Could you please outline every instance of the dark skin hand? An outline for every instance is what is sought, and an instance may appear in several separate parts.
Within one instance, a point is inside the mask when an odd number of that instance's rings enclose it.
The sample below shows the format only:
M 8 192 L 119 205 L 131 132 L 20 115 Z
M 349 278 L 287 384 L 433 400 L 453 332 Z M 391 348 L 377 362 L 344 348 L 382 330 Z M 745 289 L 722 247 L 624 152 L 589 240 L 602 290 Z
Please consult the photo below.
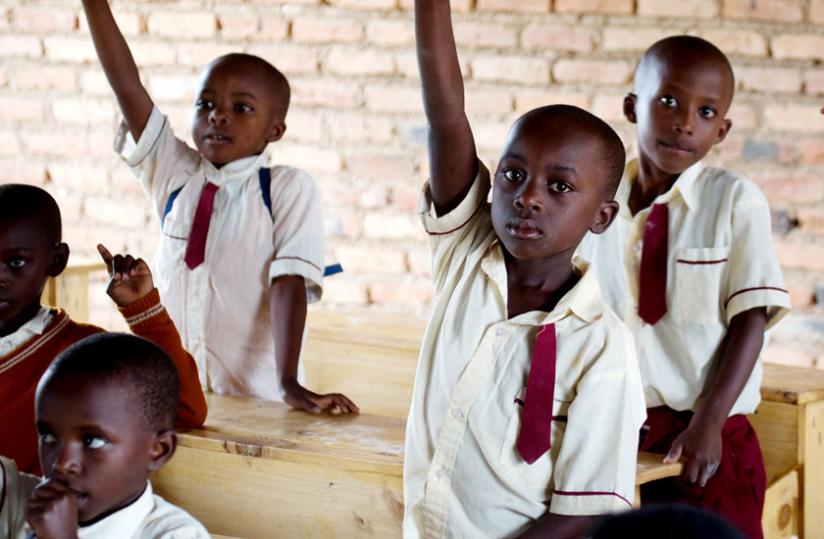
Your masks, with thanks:
M 77 501 L 75 496 L 64 483 L 51 477 L 41 482 L 32 493 L 27 503 L 26 516 L 28 522 L 38 539 L 77 539 L 78 515 Z
M 722 448 L 721 432 L 732 408 L 751 375 L 761 349 L 767 320 L 766 308 L 760 307 L 741 312 L 732 318 L 724 343 L 724 347 L 715 376 L 711 379 L 687 429 L 675 439 L 664 462 L 669 463 L 684 459 L 685 464 L 682 478 L 703 487 L 715 473 L 720 463 Z
M 348 398 L 340 393 L 324 394 L 315 393 L 300 385 L 297 379 L 298 366 L 307 310 L 307 303 L 305 283 L 302 277 L 294 275 L 285 275 L 273 280 L 270 290 L 270 311 L 273 322 L 273 333 L 280 386 L 282 390 L 285 402 L 294 408 L 303 410 L 316 414 L 327 412 L 339 414 L 359 413 L 359 408 Z

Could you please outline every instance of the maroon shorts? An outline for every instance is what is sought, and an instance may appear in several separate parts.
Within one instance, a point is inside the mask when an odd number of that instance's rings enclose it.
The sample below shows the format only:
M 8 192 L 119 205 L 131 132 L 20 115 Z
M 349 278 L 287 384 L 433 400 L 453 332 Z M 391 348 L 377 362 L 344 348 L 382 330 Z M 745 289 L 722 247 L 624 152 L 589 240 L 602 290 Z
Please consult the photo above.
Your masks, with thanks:
M 722 432 L 722 454 L 720 464 L 715 474 L 703 488 L 677 477 L 653 482 L 641 487 L 643 503 L 670 502 L 689 504 L 723 516 L 748 537 L 755 539 L 763 539 L 761 522 L 766 486 L 766 474 L 762 455 L 756 434 L 744 415 L 734 415 L 725 422 Z M 641 433 L 640 451 L 666 454 L 675 438 L 686 429 L 692 416 L 692 411 L 678 412 L 664 406 L 647 409 L 648 416 Z

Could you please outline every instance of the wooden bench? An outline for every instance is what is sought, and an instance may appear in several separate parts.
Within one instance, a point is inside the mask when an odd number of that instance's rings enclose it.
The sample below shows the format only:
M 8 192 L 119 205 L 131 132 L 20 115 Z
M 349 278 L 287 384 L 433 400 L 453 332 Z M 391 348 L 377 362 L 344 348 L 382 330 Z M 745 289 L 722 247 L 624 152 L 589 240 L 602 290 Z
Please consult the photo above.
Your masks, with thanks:
M 89 288 L 90 276 L 95 273 L 106 272 L 106 266 L 101 262 L 71 264 L 57 277 L 48 280 L 45 287 L 40 301 L 45 305 L 62 307 L 74 321 L 85 322 L 89 321 Z
M 177 453 L 170 463 L 152 478 L 155 491 L 193 514 L 212 532 L 235 537 L 400 537 L 403 512 L 402 484 L 404 420 L 367 414 L 355 416 L 316 416 L 292 410 L 280 403 L 213 395 L 208 395 L 209 414 L 206 428 L 181 432 Z M 680 473 L 680 465 L 662 465 L 660 455 L 639 454 L 638 484 Z

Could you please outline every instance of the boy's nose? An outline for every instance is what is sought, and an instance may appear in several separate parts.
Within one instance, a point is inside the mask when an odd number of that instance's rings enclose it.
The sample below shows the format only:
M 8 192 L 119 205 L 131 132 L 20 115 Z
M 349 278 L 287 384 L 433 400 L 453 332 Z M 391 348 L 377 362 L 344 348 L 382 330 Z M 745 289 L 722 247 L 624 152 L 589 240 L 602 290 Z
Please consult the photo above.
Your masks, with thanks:
M 60 447 L 52 468 L 52 474 L 61 477 L 65 477 L 78 474 L 80 470 L 81 466 L 79 455 L 77 450 L 71 444 L 63 443 Z
M 216 125 L 223 125 L 228 123 L 228 116 L 221 107 L 216 107 L 209 113 L 209 120 L 211 124 Z
M 679 133 L 684 133 L 688 135 L 692 135 L 693 129 L 690 112 L 688 110 L 676 115 L 674 122 L 674 129 Z
M 522 186 L 514 201 L 514 206 L 518 209 L 528 209 L 534 212 L 540 212 L 543 207 L 543 201 L 541 197 L 540 187 L 536 181 L 532 180 L 527 180 Z

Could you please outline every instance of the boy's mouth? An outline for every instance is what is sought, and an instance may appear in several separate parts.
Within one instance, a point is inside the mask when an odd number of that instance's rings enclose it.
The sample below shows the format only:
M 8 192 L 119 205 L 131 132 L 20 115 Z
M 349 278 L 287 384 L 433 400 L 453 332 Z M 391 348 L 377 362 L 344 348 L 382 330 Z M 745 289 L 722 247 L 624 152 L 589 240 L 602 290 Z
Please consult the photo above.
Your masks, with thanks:
M 543 236 L 543 232 L 536 222 L 529 219 L 511 219 L 506 225 L 506 230 L 513 238 L 529 240 L 536 239 Z
M 660 141 L 659 140 L 659 144 L 667 150 L 684 156 L 694 153 L 693 149 L 677 141 L 672 142 Z
M 232 138 L 227 135 L 220 133 L 206 133 L 203 138 L 204 142 L 217 145 L 224 144 L 228 144 L 232 142 Z

